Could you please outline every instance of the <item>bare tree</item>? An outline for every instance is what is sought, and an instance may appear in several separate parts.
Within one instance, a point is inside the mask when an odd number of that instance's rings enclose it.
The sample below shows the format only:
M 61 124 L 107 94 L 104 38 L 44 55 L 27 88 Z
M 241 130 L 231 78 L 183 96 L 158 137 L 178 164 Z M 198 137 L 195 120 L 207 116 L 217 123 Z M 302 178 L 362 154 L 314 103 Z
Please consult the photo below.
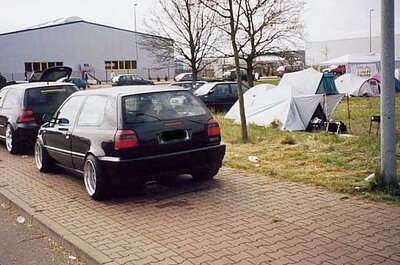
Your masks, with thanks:
M 288 46 L 295 46 L 296 41 L 302 37 L 303 25 L 301 17 L 303 5 L 302 0 L 243 0 L 239 7 L 241 15 L 238 22 L 239 26 L 237 37 L 238 46 L 240 58 L 246 62 L 247 74 L 247 79 L 250 86 L 253 86 L 253 72 L 255 64 L 255 60 L 259 57 L 266 55 L 275 54 L 288 49 Z
M 167 68 L 169 74 L 169 69 L 173 68 L 173 70 L 175 66 L 174 61 L 175 60 L 174 53 L 174 41 L 171 39 L 149 34 L 140 34 L 138 37 L 138 43 L 141 45 L 142 49 L 146 49 L 152 56 L 159 66 L 160 67 L 154 68 L 148 68 L 148 78 L 151 79 L 150 70 L 154 69 L 158 70 Z
M 178 57 L 183 57 L 184 61 L 191 69 L 194 80 L 197 80 L 198 73 L 213 61 L 203 59 L 211 58 L 214 51 L 214 47 L 218 39 L 217 29 L 214 25 L 216 15 L 212 12 L 200 4 L 198 0 L 159 0 L 162 12 L 153 13 L 153 17 L 150 23 L 146 23 L 148 31 L 152 34 L 165 36 L 167 40 L 174 40 L 173 48 Z M 168 43 L 158 38 L 144 38 L 144 46 L 152 50 L 157 47 L 162 47 Z M 163 55 L 162 53 L 157 56 L 163 61 Z
M 245 114 L 243 93 L 242 86 L 242 81 L 240 69 L 239 49 L 238 44 L 236 39 L 238 34 L 239 28 L 239 20 L 242 15 L 241 7 L 243 0 L 200 0 L 200 2 L 206 6 L 216 14 L 223 19 L 222 23 L 220 24 L 220 28 L 230 36 L 234 58 L 237 78 L 237 90 L 239 101 L 239 109 L 241 122 L 242 138 L 243 143 L 248 141 L 248 135 L 246 118 Z

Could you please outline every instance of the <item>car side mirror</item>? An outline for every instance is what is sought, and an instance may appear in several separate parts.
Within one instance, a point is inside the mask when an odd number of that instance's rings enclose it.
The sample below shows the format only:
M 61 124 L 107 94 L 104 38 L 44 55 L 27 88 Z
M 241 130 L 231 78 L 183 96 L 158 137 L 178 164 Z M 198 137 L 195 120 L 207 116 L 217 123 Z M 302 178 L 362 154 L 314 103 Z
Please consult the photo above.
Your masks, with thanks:
M 61 125 L 68 125 L 69 124 L 69 120 L 66 118 L 62 118 L 58 119 L 58 124 Z

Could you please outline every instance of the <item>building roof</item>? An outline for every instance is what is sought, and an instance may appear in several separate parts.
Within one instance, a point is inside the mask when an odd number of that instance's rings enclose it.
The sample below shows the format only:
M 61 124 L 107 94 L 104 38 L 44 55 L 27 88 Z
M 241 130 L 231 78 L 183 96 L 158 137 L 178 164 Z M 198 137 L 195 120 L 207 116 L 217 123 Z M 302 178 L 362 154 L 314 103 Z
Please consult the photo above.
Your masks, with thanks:
M 151 34 L 134 31 L 101 24 L 86 21 L 81 18 L 76 16 L 72 16 L 72 17 L 65 18 L 61 18 L 54 20 L 35 25 L 22 30 L 21 30 L 10 32 L 0 34 L 0 36 L 2 36 L 22 33 L 25 32 L 29 32 L 37 30 L 52 28 L 75 24 L 79 24 L 79 23 L 92 25 L 121 31 L 130 33 L 139 34 L 145 36 L 149 36 L 161 38 L 172 41 L 174 40 L 165 37 L 153 35 Z

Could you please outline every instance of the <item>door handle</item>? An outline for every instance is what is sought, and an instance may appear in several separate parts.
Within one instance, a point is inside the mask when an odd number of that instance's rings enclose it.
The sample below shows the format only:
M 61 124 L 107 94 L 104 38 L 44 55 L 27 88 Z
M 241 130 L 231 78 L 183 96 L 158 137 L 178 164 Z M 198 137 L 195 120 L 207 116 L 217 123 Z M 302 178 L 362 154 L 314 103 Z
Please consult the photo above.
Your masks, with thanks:
M 69 139 L 71 135 L 72 134 L 68 131 L 67 133 L 66 131 L 65 138 L 68 139 Z

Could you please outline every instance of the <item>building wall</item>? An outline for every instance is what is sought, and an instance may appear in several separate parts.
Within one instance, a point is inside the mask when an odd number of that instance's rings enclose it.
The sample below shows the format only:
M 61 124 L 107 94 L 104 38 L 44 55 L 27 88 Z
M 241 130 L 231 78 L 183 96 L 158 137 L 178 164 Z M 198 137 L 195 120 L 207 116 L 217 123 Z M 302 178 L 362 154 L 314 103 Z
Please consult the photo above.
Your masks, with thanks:
M 345 54 L 360 53 L 369 53 L 370 47 L 369 36 L 364 38 L 346 39 L 337 40 L 333 40 L 312 42 L 306 42 L 306 64 L 312 66 L 331 59 L 341 56 Z M 381 53 L 380 37 L 372 37 L 371 42 L 372 52 Z M 395 55 L 400 57 L 400 33 L 395 36 Z
M 108 80 L 111 71 L 105 71 L 105 61 L 120 60 L 137 60 L 137 70 L 113 70 L 115 74 L 130 72 L 135 72 L 147 79 L 149 73 L 154 77 L 158 75 L 164 77 L 170 72 L 171 78 L 174 72 L 173 61 L 171 63 L 171 70 L 158 66 L 153 54 L 149 51 L 141 48 L 139 44 L 136 48 L 137 41 L 135 40 L 138 33 L 81 21 L 83 22 L 63 24 L 55 26 L 4 34 L 0 35 L 0 71 L 6 76 L 7 80 L 20 80 L 24 78 L 25 68 L 24 62 L 63 62 L 64 65 L 72 67 L 74 71 L 72 75 L 81 76 L 81 65 L 86 64 L 90 64 L 93 68 L 92 74 L 97 78 L 101 80 Z

